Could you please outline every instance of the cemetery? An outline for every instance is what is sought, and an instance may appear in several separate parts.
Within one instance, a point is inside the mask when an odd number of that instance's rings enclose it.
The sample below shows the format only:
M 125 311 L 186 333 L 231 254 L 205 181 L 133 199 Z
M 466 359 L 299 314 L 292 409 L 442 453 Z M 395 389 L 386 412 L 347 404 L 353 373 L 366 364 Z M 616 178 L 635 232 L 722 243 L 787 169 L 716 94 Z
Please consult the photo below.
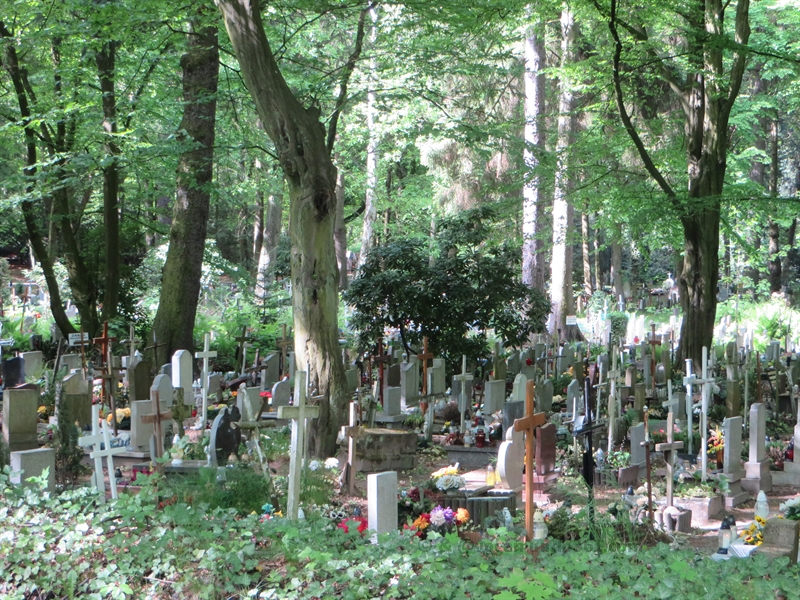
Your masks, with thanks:
M 17 600 L 104 599 L 287 599 L 800 598 L 800 253 L 797 248 L 798 134 L 797 1 L 775 0 L 631 5 L 614 0 L 570 3 L 328 2 L 217 0 L 211 3 L 40 2 L 12 2 L 0 16 L 0 598 Z

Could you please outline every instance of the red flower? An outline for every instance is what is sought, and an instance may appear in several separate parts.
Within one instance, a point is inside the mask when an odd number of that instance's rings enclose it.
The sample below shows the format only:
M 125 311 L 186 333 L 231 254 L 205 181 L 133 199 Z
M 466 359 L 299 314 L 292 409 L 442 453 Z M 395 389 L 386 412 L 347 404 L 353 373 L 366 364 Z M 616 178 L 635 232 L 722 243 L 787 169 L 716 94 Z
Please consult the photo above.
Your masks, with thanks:
M 272 396 L 271 391 L 269 391 L 267 390 L 260 393 L 260 397 L 265 398 L 271 398 Z
M 408 497 L 414 502 L 419 502 L 420 498 L 420 493 L 419 488 L 415 487 L 412 487 L 408 492 Z
M 344 530 L 345 533 L 349 533 L 349 525 L 356 526 L 357 524 L 357 529 L 360 534 L 363 535 L 363 532 L 367 529 L 368 523 L 367 518 L 361 517 L 353 516 L 339 523 L 338 527 Z
M 528 366 L 532 366 L 533 362 L 534 361 L 530 358 L 527 358 L 526 361 L 526 365 Z

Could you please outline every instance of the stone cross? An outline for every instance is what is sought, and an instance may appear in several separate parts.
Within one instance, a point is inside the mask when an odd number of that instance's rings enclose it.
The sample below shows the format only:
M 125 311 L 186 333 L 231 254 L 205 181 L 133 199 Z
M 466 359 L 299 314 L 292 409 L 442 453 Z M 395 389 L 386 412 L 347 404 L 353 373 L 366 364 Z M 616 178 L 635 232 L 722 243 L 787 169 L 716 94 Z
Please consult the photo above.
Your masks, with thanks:
M 96 450 L 90 452 L 90 459 L 96 459 L 105 457 L 107 462 L 107 469 L 109 480 L 109 484 L 112 500 L 118 497 L 116 485 L 115 470 L 112 456 L 126 452 L 126 447 L 111 447 L 111 432 L 106 421 L 102 422 L 102 434 L 104 449 L 100 449 L 96 446 Z M 105 483 L 99 488 L 101 496 L 105 496 Z M 103 477 L 102 471 L 95 476 L 96 481 Z
M 100 344 L 101 348 L 101 360 L 100 364 L 103 365 L 105 360 L 109 356 L 109 352 L 110 348 L 112 342 L 116 342 L 118 338 L 109 337 L 108 332 L 108 322 L 105 322 L 103 326 L 103 334 L 101 337 L 93 338 L 93 344 Z
M 674 415 L 671 405 L 667 420 L 667 443 L 655 444 L 655 450 L 663 452 L 666 465 L 666 488 L 667 506 L 673 506 L 673 474 L 675 454 L 677 450 L 683 449 L 684 443 L 680 441 L 675 443 L 673 434 L 674 428 Z
M 99 413 L 100 409 L 100 405 L 96 404 L 92 406 L 92 434 L 87 436 L 79 437 L 78 442 L 79 446 L 84 447 L 89 447 L 93 446 L 99 451 L 104 440 L 100 430 L 100 418 Z M 93 457 L 94 461 L 94 470 L 91 481 L 100 493 L 100 502 L 105 503 L 105 489 L 102 462 L 102 458 L 99 454 Z
M 535 381 L 528 381 L 526 388 L 526 408 L 524 418 L 514 420 L 514 430 L 518 432 L 524 432 L 526 453 L 525 460 L 525 527 L 528 541 L 533 540 L 534 489 L 534 434 L 535 428 L 544 425 L 547 421 L 545 413 L 534 413 Z
M 423 352 L 417 355 L 417 358 L 421 361 L 423 373 L 422 386 L 422 395 L 423 397 L 428 395 L 428 360 L 433 359 L 434 355 L 428 351 L 428 337 L 423 337 Z
M 287 328 L 286 324 L 282 324 L 282 330 L 283 334 L 281 340 L 276 344 L 281 353 L 281 377 L 289 374 L 289 369 L 287 363 L 287 351 L 290 346 L 292 346 L 292 340 L 287 337 Z
M 240 375 L 244 375 L 246 368 L 246 354 L 247 348 L 251 347 L 253 338 L 247 335 L 247 327 L 245 324 L 242 328 L 242 334 L 234 340 L 239 343 L 239 354 L 241 361 Z
M 195 358 L 203 360 L 203 369 L 201 377 L 202 399 L 202 408 L 199 423 L 200 430 L 205 429 L 207 417 L 208 399 L 208 381 L 209 373 L 209 359 L 217 357 L 217 351 L 210 351 L 210 333 L 205 333 L 204 338 L 204 348 L 202 352 L 195 353 Z
M 298 516 L 301 475 L 305 458 L 305 437 L 306 419 L 319 417 L 319 406 L 306 406 L 306 371 L 297 371 L 295 375 L 294 406 L 282 406 L 278 408 L 278 419 L 292 419 L 292 428 L 290 450 L 290 467 L 287 500 L 287 518 L 296 520 Z
M 364 437 L 364 428 L 358 423 L 358 410 L 356 402 L 351 402 L 349 406 L 349 426 L 342 427 L 343 437 L 348 439 L 348 448 L 347 481 L 350 494 L 354 494 L 355 488 L 355 465 L 357 444 L 357 440 Z
M 467 373 L 467 366 L 466 368 L 467 357 L 462 354 L 462 373 L 453 377 L 454 380 L 460 381 L 461 385 L 459 404 L 459 408 L 461 415 L 461 419 L 460 430 L 462 434 L 465 432 L 465 414 L 469 407 L 469 400 L 467 397 L 467 383 L 473 381 L 473 373 Z
M 153 413 L 141 416 L 141 422 L 145 424 L 153 424 L 154 428 L 156 455 L 153 459 L 162 457 L 164 451 L 163 446 L 163 434 L 161 425 L 162 421 L 171 420 L 173 417 L 171 410 L 163 413 L 160 411 L 159 392 L 157 389 L 152 389 L 150 394 L 153 407 Z

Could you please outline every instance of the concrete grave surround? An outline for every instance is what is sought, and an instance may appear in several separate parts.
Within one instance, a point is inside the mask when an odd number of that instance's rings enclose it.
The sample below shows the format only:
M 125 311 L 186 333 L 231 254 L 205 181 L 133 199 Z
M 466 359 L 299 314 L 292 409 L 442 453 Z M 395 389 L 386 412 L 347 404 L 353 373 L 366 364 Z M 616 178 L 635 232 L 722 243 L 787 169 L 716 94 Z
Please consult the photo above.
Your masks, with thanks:
M 38 389 L 24 389 L 16 390 L 6 388 L 4 392 L 3 401 L 3 423 L 2 428 L 4 441 L 11 452 L 33 449 L 38 449 L 37 432 L 39 397 Z
M 487 381 L 484 385 L 484 404 L 483 411 L 485 415 L 490 415 L 497 411 L 502 409 L 505 402 L 505 396 L 506 384 L 505 380 L 497 380 L 495 381 Z
M 749 410 L 750 429 L 749 459 L 745 464 L 745 477 L 741 483 L 742 488 L 751 494 L 757 495 L 759 491 L 770 492 L 773 484 L 771 472 L 769 468 L 770 462 L 766 455 L 766 408 L 763 403 L 755 403 Z
M 398 505 L 397 501 L 398 481 L 397 472 L 390 471 L 380 473 L 368 474 L 367 479 L 368 511 L 368 528 L 378 534 L 396 531 L 398 527 Z
M 510 490 L 518 490 L 522 488 L 525 445 L 524 444 L 524 433 L 515 431 L 513 426 L 505 429 L 505 440 L 500 446 L 498 452 L 497 471 L 501 481 L 500 488 Z
M 50 448 L 35 449 L 11 452 L 10 457 L 10 464 L 12 472 L 25 471 L 22 473 L 12 474 L 11 481 L 13 484 L 32 485 L 26 481 L 32 477 L 40 477 L 46 468 L 49 469 L 47 483 L 47 491 L 51 493 L 55 491 L 55 449 Z

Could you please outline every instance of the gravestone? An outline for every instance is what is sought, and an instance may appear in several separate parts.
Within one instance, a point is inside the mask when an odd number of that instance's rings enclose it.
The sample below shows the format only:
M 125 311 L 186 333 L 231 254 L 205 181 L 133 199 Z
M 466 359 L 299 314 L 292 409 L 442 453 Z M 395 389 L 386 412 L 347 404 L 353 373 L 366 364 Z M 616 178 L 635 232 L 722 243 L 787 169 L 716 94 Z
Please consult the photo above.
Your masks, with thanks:
M 153 423 L 144 423 L 141 417 L 151 414 L 154 406 L 150 399 L 130 402 L 131 416 L 131 424 L 130 447 L 133 452 L 150 452 L 150 441 L 153 436 L 154 431 L 154 427 Z M 165 413 L 170 410 L 166 400 L 160 396 L 159 401 L 160 412 Z
M 77 423 L 79 429 L 83 430 L 91 426 L 92 402 L 92 394 L 88 380 L 83 379 L 82 373 L 72 373 L 63 379 L 61 391 L 62 395 L 59 405 L 59 418 L 62 411 L 67 415 L 71 422 Z
M 25 383 L 26 372 L 24 359 L 20 357 L 14 357 L 3 361 L 3 369 L 4 385 L 6 389 L 14 387 Z
M 536 379 L 537 368 L 534 364 L 528 365 L 524 363 L 521 366 L 520 373 L 526 376 L 530 380 Z
M 360 370 L 357 368 L 353 368 L 345 370 L 347 392 L 352 394 L 357 390 L 359 386 L 360 376 Z
M 645 441 L 645 424 L 642 422 L 630 428 L 630 432 L 631 448 L 630 452 L 631 456 L 631 466 L 637 466 L 641 469 L 644 468 L 646 460 L 645 451 L 641 443 Z
M 532 365 L 534 358 L 534 354 L 532 348 L 524 348 L 520 354 L 520 368 L 524 367 L 530 361 Z
M 69 374 L 72 370 L 81 368 L 81 356 L 78 354 L 66 354 L 60 357 L 60 362 L 61 368 L 65 369 L 65 373 Z
M 540 483 L 546 483 L 555 478 L 556 457 L 557 427 L 552 423 L 548 423 L 536 429 L 535 449 L 536 473 L 541 479 Z
M 445 363 L 444 359 L 433 358 L 432 361 L 432 365 L 428 370 L 428 387 L 429 395 L 440 395 L 446 392 Z
M 416 402 L 420 395 L 420 384 L 419 365 L 415 356 L 414 359 L 400 364 L 400 379 L 401 401 L 405 402 L 406 406 Z
M 184 392 L 184 402 L 194 404 L 193 375 L 193 360 L 192 353 L 187 350 L 182 349 L 176 351 L 172 357 L 172 372 L 171 383 L 174 388 L 183 388 Z M 170 401 L 170 406 L 172 403 L 172 395 L 171 391 L 169 395 Z M 166 398 L 162 394 L 159 398 Z
M 398 504 L 397 500 L 398 486 L 397 471 L 369 474 L 367 478 L 368 512 L 368 528 L 378 534 L 389 533 L 397 530 L 398 524 Z
M 241 418 L 241 414 L 237 406 L 223 408 L 216 417 L 212 426 L 209 449 L 212 465 L 225 465 L 230 455 L 233 454 L 238 458 L 239 454 L 239 448 L 243 440 L 242 431 L 236 424 Z
M 151 390 L 156 389 L 159 393 L 159 401 L 165 403 L 167 407 L 171 407 L 173 403 L 174 393 L 174 387 L 171 378 L 165 374 L 161 374 L 156 376 L 151 386 Z M 184 402 L 186 402 L 188 398 L 194 398 L 193 394 L 184 397 Z
M 741 482 L 744 473 L 741 467 L 741 455 L 742 443 L 741 439 L 742 427 L 742 417 L 728 417 L 723 421 L 722 428 L 725 444 L 725 449 L 723 461 L 723 474 L 728 478 L 729 486 L 729 491 L 725 493 L 725 504 L 728 509 L 733 508 L 750 499 L 750 494 L 742 489 Z
M 384 401 L 382 415 L 388 417 L 394 417 L 401 414 L 401 392 L 400 387 L 388 387 L 384 396 Z
M 509 356 L 507 360 L 507 371 L 508 375 L 515 376 L 520 372 L 520 357 L 519 352 L 513 351 Z
M 272 410 L 277 411 L 280 406 L 289 406 L 291 395 L 291 385 L 288 379 L 277 382 L 272 389 Z
M 46 490 L 51 493 L 55 491 L 55 449 L 51 448 L 41 448 L 37 449 L 10 452 L 10 464 L 12 472 L 11 483 L 32 486 L 27 481 L 29 478 L 42 476 L 45 469 L 48 469 L 47 485 Z M 21 473 L 14 473 L 18 471 L 24 471 Z
M 221 400 L 222 393 L 221 391 L 222 375 L 219 373 L 209 373 L 207 380 L 207 395 L 210 404 L 212 398 L 218 404 Z
M 21 451 L 38 448 L 37 432 L 39 397 L 38 388 L 32 389 L 11 389 L 5 388 L 3 399 L 3 439 L 11 452 Z
M 25 365 L 26 376 L 32 377 L 37 379 L 42 375 L 43 359 L 43 353 L 40 351 L 23 352 L 21 356 L 24 361 Z
M 386 377 L 386 387 L 395 387 L 399 388 L 401 379 L 401 369 L 400 364 L 393 364 L 388 367 Z
M 510 402 L 524 402 L 525 400 L 527 382 L 527 378 L 524 374 L 520 373 L 516 375 L 513 386 Z
M 163 364 L 159 370 L 159 374 L 161 375 L 165 375 L 171 378 L 172 378 L 172 364 L 170 363 L 166 363 L 168 364 Z
M 524 455 L 525 450 L 524 441 L 524 433 L 521 431 L 518 432 L 514 430 L 512 418 L 510 427 L 505 428 L 505 440 L 498 449 L 497 472 L 500 478 L 500 488 L 510 490 L 520 490 L 522 487 L 523 477 Z M 521 417 L 524 413 L 524 401 L 519 413 Z
M 537 393 L 536 404 L 540 411 L 548 413 L 552 411 L 553 389 L 553 384 L 551 380 L 547 378 L 541 385 L 537 387 Z
M 769 467 L 770 461 L 766 455 L 766 406 L 762 403 L 756 403 L 749 410 L 750 429 L 749 459 L 745 464 L 745 476 L 741 484 L 742 488 L 755 496 L 759 491 L 770 492 L 772 488 L 772 475 Z
M 661 357 L 660 364 L 663 365 L 665 376 L 667 380 L 671 379 L 672 375 L 672 366 L 670 349 L 668 347 L 662 349 L 661 353 Z
M 634 410 L 636 410 L 638 414 L 640 419 L 643 419 L 644 413 L 644 408 L 646 404 L 646 389 L 644 383 L 637 383 L 634 387 Z
M 643 364 L 643 378 L 645 389 L 652 389 L 653 383 L 652 364 L 649 357 L 645 357 Z
M 240 414 L 245 416 L 246 419 L 248 415 L 253 415 L 255 420 L 259 420 L 261 416 L 262 399 L 260 396 L 261 391 L 260 387 L 247 387 L 244 383 L 240 385 L 237 394 L 237 400 L 236 404 L 239 408 Z
M 505 358 L 496 355 L 493 359 L 493 372 L 492 376 L 494 380 L 499 381 L 505 382 L 507 375 L 508 371 L 508 367 Z
M 636 379 L 637 371 L 635 367 L 631 366 L 626 369 L 625 374 L 625 387 L 632 388 L 636 383 Z
M 525 407 L 525 401 L 520 401 L 515 402 L 509 401 L 503 405 L 503 431 L 507 431 L 512 428 L 514 423 L 517 419 L 521 419 L 524 415 Z
M 557 367 L 555 372 L 562 374 L 567 373 L 574 364 L 574 350 L 569 346 L 560 348 L 556 363 Z
M 738 380 L 728 380 L 726 383 L 726 415 L 729 417 L 739 415 L 741 408 L 741 387 Z
M 462 382 L 454 377 L 452 381 L 450 396 L 451 401 L 456 402 L 460 405 L 461 399 L 461 388 Z M 466 400 L 468 405 L 470 405 L 473 394 L 473 380 L 466 381 Z
M 566 402 L 567 410 L 572 412 L 573 419 L 577 419 L 579 415 L 583 414 L 583 394 L 580 385 L 576 379 L 572 379 L 567 388 L 567 397 Z
M 151 370 L 149 362 L 135 358 L 130 364 L 127 371 L 127 375 L 129 388 L 128 393 L 129 397 L 129 401 L 137 401 L 149 399 L 149 392 L 153 382 L 151 375 Z
M 265 391 L 270 390 L 273 385 L 280 379 L 280 357 L 275 353 L 270 353 L 261 363 L 261 373 L 260 390 Z
M 493 381 L 488 381 L 484 383 L 484 400 L 483 411 L 484 415 L 490 415 L 502 409 L 506 398 L 505 396 L 506 384 L 505 380 L 497 380 Z

